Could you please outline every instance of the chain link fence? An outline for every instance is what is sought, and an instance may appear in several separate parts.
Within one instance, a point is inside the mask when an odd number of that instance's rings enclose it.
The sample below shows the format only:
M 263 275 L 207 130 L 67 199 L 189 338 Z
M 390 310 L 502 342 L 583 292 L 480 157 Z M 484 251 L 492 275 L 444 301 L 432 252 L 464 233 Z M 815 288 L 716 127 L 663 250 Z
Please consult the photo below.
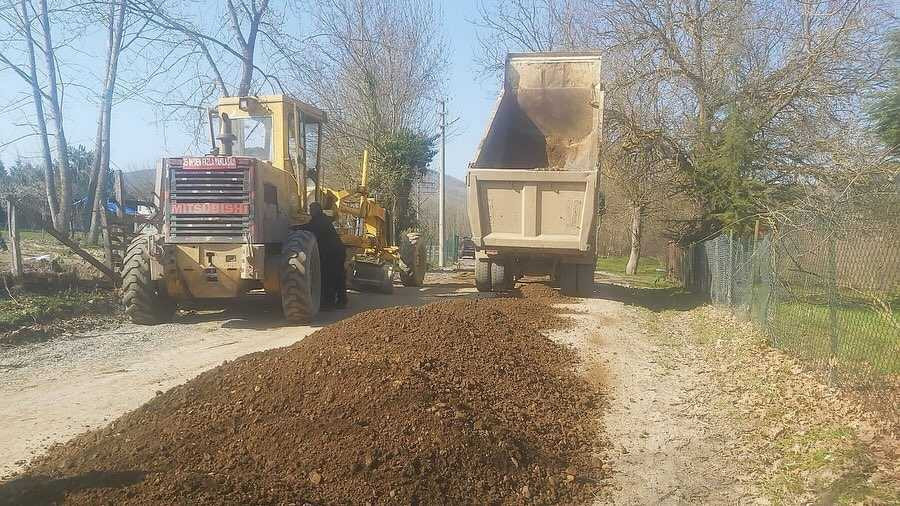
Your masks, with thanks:
M 449 266 L 457 263 L 459 254 L 459 247 L 461 239 L 458 235 L 452 235 L 445 240 L 444 245 L 444 255 L 445 265 Z M 432 244 L 427 247 L 427 262 L 430 267 L 435 268 L 439 265 L 439 246 L 436 244 Z
M 896 230 L 838 230 L 824 226 L 800 229 L 781 226 L 778 231 L 760 234 L 758 239 L 738 237 L 726 234 L 691 246 L 670 257 L 679 263 L 674 270 L 686 287 L 709 296 L 713 304 L 732 308 L 740 316 L 750 319 L 766 331 L 772 345 L 818 367 L 827 369 L 836 383 L 866 389 L 896 388 L 900 383 L 900 233 Z

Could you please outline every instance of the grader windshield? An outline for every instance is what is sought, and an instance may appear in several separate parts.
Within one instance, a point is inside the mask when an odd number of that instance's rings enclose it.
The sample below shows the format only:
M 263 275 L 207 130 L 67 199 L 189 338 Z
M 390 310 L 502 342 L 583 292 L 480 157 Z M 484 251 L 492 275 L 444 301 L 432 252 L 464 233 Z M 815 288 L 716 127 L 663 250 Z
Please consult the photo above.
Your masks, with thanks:
M 253 116 L 242 118 L 235 118 L 231 119 L 233 133 L 236 137 L 233 149 L 234 156 L 246 156 L 268 161 L 272 160 L 272 118 L 268 116 Z

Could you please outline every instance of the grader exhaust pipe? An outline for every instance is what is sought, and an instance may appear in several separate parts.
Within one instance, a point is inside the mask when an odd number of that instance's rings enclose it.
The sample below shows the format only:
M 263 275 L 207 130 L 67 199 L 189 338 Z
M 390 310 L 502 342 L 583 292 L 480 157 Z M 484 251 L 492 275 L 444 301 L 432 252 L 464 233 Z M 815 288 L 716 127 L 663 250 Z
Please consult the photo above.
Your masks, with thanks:
M 220 133 L 217 139 L 218 139 L 222 147 L 222 156 L 232 156 L 233 152 L 233 144 L 236 138 L 236 137 L 232 132 L 232 128 L 230 120 L 226 113 L 220 113 Z

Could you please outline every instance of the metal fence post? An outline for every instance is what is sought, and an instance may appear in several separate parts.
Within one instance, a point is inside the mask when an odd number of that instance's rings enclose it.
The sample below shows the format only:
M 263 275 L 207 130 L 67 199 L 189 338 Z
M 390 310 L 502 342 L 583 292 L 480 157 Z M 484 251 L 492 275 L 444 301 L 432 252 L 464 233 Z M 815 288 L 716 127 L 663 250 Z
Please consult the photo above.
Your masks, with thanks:
M 839 345 L 839 335 L 837 325 L 837 289 L 836 244 L 836 237 L 831 233 L 828 238 L 827 257 L 827 274 L 829 326 L 830 340 L 830 379 L 833 384 L 836 380 L 836 372 L 835 368 Z
M 726 270 L 728 274 L 726 291 L 726 303 L 729 307 L 733 307 L 733 294 L 735 273 L 734 268 L 734 257 L 735 253 L 734 248 L 734 239 L 733 232 L 729 232 L 727 237 L 728 243 L 728 254 Z
M 766 262 L 761 267 L 766 274 L 767 293 L 762 311 L 762 322 L 765 329 L 771 336 L 773 347 L 778 343 L 774 332 L 771 332 L 770 320 L 772 315 L 777 307 L 777 304 L 773 304 L 774 300 L 777 295 L 776 290 L 777 283 L 776 254 L 774 235 L 770 235 L 765 244 L 766 248 Z

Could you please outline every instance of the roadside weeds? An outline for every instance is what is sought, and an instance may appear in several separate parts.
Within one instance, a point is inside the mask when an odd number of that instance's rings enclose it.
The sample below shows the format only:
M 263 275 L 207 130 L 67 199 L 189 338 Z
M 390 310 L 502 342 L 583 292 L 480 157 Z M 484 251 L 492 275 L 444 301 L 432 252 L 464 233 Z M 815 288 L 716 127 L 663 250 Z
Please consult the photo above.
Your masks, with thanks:
M 669 362 L 672 368 L 695 351 L 703 361 L 708 392 L 697 393 L 709 406 L 713 421 L 731 426 L 735 438 L 726 448 L 740 468 L 736 478 L 748 487 L 757 504 L 790 504 L 813 503 L 840 504 L 895 504 L 900 502 L 900 465 L 898 457 L 897 421 L 866 410 L 858 400 L 827 385 L 820 376 L 805 369 L 801 363 L 768 345 L 764 335 L 748 323 L 737 320 L 728 312 L 707 306 L 684 312 L 664 311 L 660 313 L 641 312 L 663 353 L 663 363 Z

